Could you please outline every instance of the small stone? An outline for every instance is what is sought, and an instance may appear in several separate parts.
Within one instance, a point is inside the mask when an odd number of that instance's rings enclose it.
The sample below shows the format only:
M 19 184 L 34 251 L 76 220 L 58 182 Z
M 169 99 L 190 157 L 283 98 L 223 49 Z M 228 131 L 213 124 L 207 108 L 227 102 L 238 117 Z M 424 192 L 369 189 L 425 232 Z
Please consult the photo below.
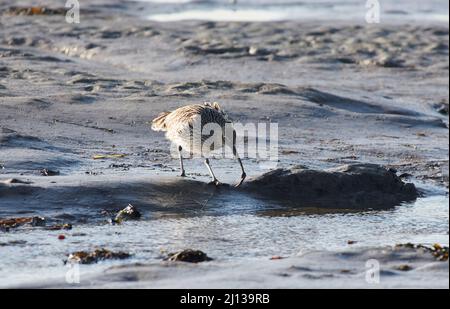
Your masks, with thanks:
M 130 204 L 127 207 L 122 210 L 118 212 L 114 219 L 112 219 L 112 223 L 119 224 L 123 221 L 126 220 L 136 220 L 140 219 L 142 215 L 141 214 L 137 209 L 136 207 Z
M 43 169 L 39 171 L 40 173 L 40 175 L 45 176 L 55 176 L 59 175 L 59 171 L 55 171 L 47 169 Z
M 249 49 L 248 53 L 253 56 L 258 54 L 259 51 L 257 47 L 253 46 L 252 45 Z
M 167 258 L 166 260 L 171 261 L 177 261 L 193 263 L 197 263 L 201 262 L 210 261 L 213 259 L 209 257 L 204 252 L 197 250 L 187 249 L 176 253 L 170 253 Z
M 278 256 L 276 255 L 277 256 L 273 256 L 269 259 L 272 260 L 280 260 L 284 258 L 282 256 Z
M 433 247 L 434 250 L 442 250 L 443 249 L 441 245 L 439 244 L 434 244 Z
M 412 267 L 406 264 L 402 265 L 401 265 L 396 268 L 397 270 L 402 271 L 408 271 L 412 270 Z

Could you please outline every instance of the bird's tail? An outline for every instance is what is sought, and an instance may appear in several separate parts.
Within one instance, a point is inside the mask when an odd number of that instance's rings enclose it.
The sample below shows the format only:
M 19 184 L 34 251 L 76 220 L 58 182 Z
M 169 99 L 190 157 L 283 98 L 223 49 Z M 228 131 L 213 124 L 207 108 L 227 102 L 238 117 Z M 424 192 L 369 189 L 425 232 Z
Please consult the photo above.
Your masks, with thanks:
M 159 116 L 154 119 L 153 119 L 151 128 L 155 131 L 167 131 L 165 122 L 166 118 L 170 113 L 171 112 L 164 112 L 159 115 Z

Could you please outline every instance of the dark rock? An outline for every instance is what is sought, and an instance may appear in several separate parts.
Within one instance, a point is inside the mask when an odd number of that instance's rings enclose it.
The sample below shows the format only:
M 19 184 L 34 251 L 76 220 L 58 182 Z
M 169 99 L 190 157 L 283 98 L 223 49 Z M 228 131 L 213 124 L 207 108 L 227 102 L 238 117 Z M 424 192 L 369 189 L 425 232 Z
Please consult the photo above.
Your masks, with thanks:
M 168 261 L 177 261 L 193 263 L 197 263 L 201 262 L 210 261 L 213 259 L 209 257 L 204 252 L 197 250 L 188 249 L 175 253 L 170 253 L 167 258 Z
M 121 37 L 122 36 L 122 32 L 118 31 L 104 31 L 100 33 L 100 37 L 104 39 L 116 39 Z
M 393 207 L 405 201 L 413 201 L 419 196 L 418 191 L 413 184 L 405 183 L 395 173 L 377 165 L 369 164 L 354 164 L 328 170 L 312 170 L 301 167 L 296 167 L 289 169 L 278 169 L 265 174 L 244 184 L 243 189 L 263 198 L 290 202 L 302 206 L 331 208 L 338 209 L 385 209 Z

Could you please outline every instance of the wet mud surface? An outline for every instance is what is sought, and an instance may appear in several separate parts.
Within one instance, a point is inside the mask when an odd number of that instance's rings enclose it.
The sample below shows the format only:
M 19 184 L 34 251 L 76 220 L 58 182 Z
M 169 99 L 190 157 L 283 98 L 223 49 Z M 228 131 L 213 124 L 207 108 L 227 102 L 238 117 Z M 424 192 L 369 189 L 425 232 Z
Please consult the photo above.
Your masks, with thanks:
M 133 268 L 130 264 L 161 260 L 161 251 L 178 252 L 190 248 L 204 252 L 215 260 L 201 265 L 212 268 L 209 283 L 219 285 L 220 278 L 233 273 L 230 265 L 246 268 L 250 259 L 256 259 L 252 279 L 270 256 L 296 257 L 299 252 L 321 251 L 320 256 L 341 264 L 338 251 L 348 248 L 348 241 L 357 241 L 358 264 L 371 253 L 389 262 L 389 272 L 401 275 L 388 277 L 390 287 L 429 284 L 448 285 L 448 264 L 412 265 L 411 273 L 391 269 L 402 266 L 394 252 L 385 254 L 372 249 L 407 242 L 448 245 L 448 192 L 449 174 L 448 151 L 448 25 L 441 23 L 368 24 L 312 22 L 242 23 L 201 22 L 157 23 L 138 17 L 135 5 L 93 1 L 80 24 L 66 24 L 57 1 L 44 1 L 50 10 L 17 9 L 17 2 L 6 0 L 0 4 L 0 232 L 1 286 L 32 283 L 46 270 L 57 279 L 70 252 L 94 252 L 99 248 L 132 253 L 131 259 L 88 265 L 93 272 L 121 281 L 103 270 L 111 266 L 123 267 L 133 276 L 173 276 L 171 269 L 161 265 Z M 161 134 L 151 131 L 148 123 L 160 113 L 183 105 L 217 100 L 236 123 L 279 123 L 278 156 L 274 161 L 243 157 L 249 179 L 241 189 L 208 186 L 209 176 L 200 159 L 185 160 L 187 179 L 178 178 L 178 159 L 170 157 L 170 145 Z M 329 272 L 289 273 L 284 266 L 267 270 L 286 274 L 287 282 L 276 281 L 279 288 L 299 279 L 299 286 L 328 280 Z M 210 159 L 220 181 L 233 184 L 241 172 L 234 160 L 214 158 Z M 130 203 L 143 216 L 114 225 L 110 222 Z M 331 282 L 348 282 L 349 277 L 332 270 Z M 190 264 L 184 270 L 194 282 L 200 272 Z M 143 286 L 170 286 L 174 281 L 162 279 L 153 285 L 144 279 Z M 29 268 L 19 274 L 12 271 L 25 260 Z M 33 218 L 46 218 L 43 226 L 33 225 Z M 235 287 L 254 281 L 227 282 Z M 300 256 L 299 265 L 308 264 Z M 351 266 L 349 272 L 361 273 Z

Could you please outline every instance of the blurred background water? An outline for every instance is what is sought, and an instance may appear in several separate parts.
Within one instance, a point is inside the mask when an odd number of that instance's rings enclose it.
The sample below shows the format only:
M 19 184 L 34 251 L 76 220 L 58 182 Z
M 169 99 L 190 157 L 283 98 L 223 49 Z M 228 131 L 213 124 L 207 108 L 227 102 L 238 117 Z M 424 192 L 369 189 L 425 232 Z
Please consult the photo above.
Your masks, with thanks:
M 304 20 L 348 20 L 364 22 L 368 10 L 366 6 L 369 1 L 363 0 L 304 0 L 300 1 L 292 0 L 137 0 L 149 4 L 148 19 L 163 22 L 186 20 L 231 21 L 261 21 Z M 379 0 L 380 8 L 380 22 L 410 21 L 437 22 L 449 22 L 449 3 L 445 0 L 432 0 L 428 1 L 410 0 Z

